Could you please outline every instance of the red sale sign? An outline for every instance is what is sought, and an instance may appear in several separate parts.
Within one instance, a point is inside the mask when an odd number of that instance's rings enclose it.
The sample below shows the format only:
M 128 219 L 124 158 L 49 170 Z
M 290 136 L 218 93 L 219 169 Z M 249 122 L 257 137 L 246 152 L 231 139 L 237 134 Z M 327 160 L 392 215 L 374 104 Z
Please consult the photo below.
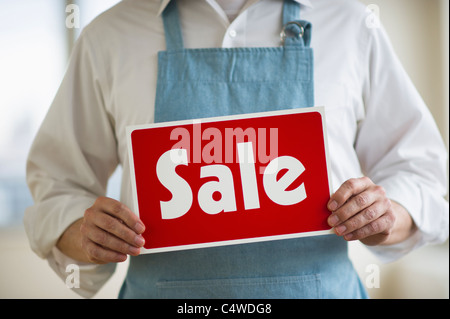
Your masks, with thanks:
M 326 206 L 330 196 L 324 114 L 321 107 L 304 109 L 299 109 L 194 120 L 152 124 L 127 128 L 130 163 L 135 209 L 146 226 L 144 236 L 146 243 L 144 252 L 148 253 L 290 238 L 331 233 L 327 221 L 329 213 Z

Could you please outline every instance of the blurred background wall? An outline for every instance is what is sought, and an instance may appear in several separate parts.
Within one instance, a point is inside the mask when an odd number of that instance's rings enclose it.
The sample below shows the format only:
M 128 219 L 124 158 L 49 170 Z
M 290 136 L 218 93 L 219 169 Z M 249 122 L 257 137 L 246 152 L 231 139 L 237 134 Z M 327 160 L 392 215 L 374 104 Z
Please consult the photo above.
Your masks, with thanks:
M 55 275 L 44 260 L 40 259 L 31 251 L 22 226 L 23 211 L 32 201 L 25 183 L 25 159 L 33 138 L 55 94 L 63 75 L 73 43 L 84 26 L 98 14 L 120 0 L 19 0 L 0 0 L 0 298 L 79 298 L 77 294 Z M 391 38 L 395 49 L 416 86 L 435 117 L 448 149 L 449 123 L 449 2 L 445 0 L 360 0 L 376 12 Z M 398 261 L 390 264 L 381 264 L 360 243 L 351 243 L 350 255 L 372 298 L 449 298 L 449 248 L 447 244 L 423 247 Z M 119 265 L 116 273 L 95 298 L 116 298 L 127 268 L 127 262 Z M 112 178 L 108 195 L 117 198 L 118 194 L 117 182 L 120 178 L 120 169 Z M 80 14 L 79 27 L 72 27 L 77 21 L 70 19 L 73 11 L 66 12 L 67 5 L 76 4 Z

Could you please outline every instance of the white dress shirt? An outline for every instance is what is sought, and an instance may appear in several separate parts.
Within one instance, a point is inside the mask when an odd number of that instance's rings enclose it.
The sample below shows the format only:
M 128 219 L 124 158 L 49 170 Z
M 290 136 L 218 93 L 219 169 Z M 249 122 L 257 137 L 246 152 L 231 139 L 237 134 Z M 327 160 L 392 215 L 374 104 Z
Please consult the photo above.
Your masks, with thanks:
M 338 0 L 298 0 L 302 4 L 301 18 L 312 23 L 312 42 L 315 64 L 315 103 L 325 106 L 331 169 L 331 186 L 336 190 L 346 179 L 368 175 L 375 183 L 384 187 L 389 197 L 404 206 L 411 215 L 419 230 L 411 238 L 397 245 L 369 247 L 383 261 L 393 260 L 426 243 L 441 243 L 448 237 L 448 203 L 442 198 L 446 191 L 446 151 L 432 116 L 397 59 L 383 28 L 365 24 L 369 13 L 358 1 Z M 57 240 L 68 226 L 83 216 L 85 210 L 93 204 L 96 198 L 105 194 L 108 178 L 119 164 L 123 166 L 121 201 L 133 210 L 125 126 L 153 122 L 157 67 L 157 52 L 165 49 L 164 30 L 160 14 L 170 0 L 124 0 L 100 16 L 84 29 L 74 49 L 66 75 L 31 149 L 27 168 L 29 185 L 36 203 L 26 211 L 24 222 L 32 249 L 40 256 L 48 259 L 53 268 L 62 278 L 66 277 L 65 264 L 74 262 L 54 248 Z M 213 0 L 180 0 L 179 8 L 185 46 L 189 48 L 212 47 L 271 47 L 280 45 L 282 0 L 248 0 L 231 24 L 222 8 Z M 92 296 L 114 271 L 114 265 L 83 265 L 81 269 L 81 288 L 75 291 L 84 296 Z
M 216 0 L 216 1 L 223 10 L 227 16 L 229 21 L 231 22 L 238 16 L 241 9 L 247 1 L 245 0 Z

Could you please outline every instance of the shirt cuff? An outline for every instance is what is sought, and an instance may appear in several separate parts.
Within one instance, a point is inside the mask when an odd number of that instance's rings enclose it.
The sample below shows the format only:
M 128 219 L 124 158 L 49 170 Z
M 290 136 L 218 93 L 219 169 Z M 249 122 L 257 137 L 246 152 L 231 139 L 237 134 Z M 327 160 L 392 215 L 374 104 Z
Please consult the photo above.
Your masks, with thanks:
M 47 259 L 50 266 L 61 279 L 65 281 L 66 285 L 79 295 L 85 298 L 92 298 L 101 288 L 105 284 L 115 271 L 116 265 L 115 263 L 111 263 L 103 265 L 79 262 L 63 254 L 57 247 L 53 247 Z
M 423 236 L 419 230 L 416 230 L 410 237 L 400 243 L 391 245 L 365 246 L 380 262 L 384 263 L 388 263 L 393 262 L 404 256 L 410 252 L 422 246 L 426 243 Z
M 437 191 L 417 182 L 414 184 L 414 178 L 410 176 L 397 175 L 383 181 L 378 182 L 385 190 L 388 198 L 403 206 L 407 210 L 418 229 L 408 238 L 400 243 L 391 245 L 366 246 L 381 262 L 392 262 L 399 259 L 414 250 L 427 244 L 439 244 L 445 241 L 448 237 L 448 227 L 449 223 L 448 214 L 448 202 Z

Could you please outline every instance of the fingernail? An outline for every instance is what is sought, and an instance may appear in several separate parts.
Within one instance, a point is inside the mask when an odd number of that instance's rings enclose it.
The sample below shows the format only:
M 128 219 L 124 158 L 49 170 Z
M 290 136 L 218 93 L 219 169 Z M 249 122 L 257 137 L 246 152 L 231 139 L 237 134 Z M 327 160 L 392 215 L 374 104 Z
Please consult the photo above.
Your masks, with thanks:
M 138 255 L 140 252 L 140 248 L 134 247 L 131 246 L 129 249 L 131 255 Z
M 140 235 L 139 235 L 135 237 L 135 243 L 140 246 L 143 246 L 145 242 L 145 239 Z
M 341 226 L 337 226 L 335 229 L 336 233 L 339 234 L 343 234 L 345 232 L 346 228 L 344 225 L 339 225 Z
M 138 222 L 139 223 L 136 223 L 135 227 L 134 227 L 136 231 L 136 232 L 140 234 L 144 232 L 145 228 L 145 227 L 142 223 Z
M 339 222 L 339 218 L 335 215 L 334 214 L 332 215 L 328 218 L 328 224 L 333 227 L 334 226 Z
M 338 203 L 334 200 L 333 200 L 329 203 L 328 207 L 330 211 L 333 211 L 337 209 L 338 205 Z

